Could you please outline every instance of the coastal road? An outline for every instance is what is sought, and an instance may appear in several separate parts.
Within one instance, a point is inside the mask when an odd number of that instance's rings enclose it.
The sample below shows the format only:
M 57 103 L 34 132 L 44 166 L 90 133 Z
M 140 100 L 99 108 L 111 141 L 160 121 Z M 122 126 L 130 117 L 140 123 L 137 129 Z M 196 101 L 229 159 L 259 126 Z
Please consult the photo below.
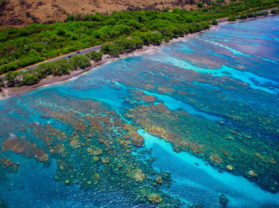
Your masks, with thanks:
M 39 62 L 30 66 L 25 67 L 17 70 L 15 71 L 22 71 L 26 69 L 32 69 L 36 68 L 39 64 L 43 63 L 56 61 L 61 59 L 73 57 L 71 56 L 76 55 L 80 55 L 85 54 L 94 50 L 95 51 L 100 51 L 101 47 L 101 45 L 97 45 L 99 46 L 96 46 L 88 48 L 73 52 L 66 54 L 53 58 L 51 58 L 41 62 Z M 226 18 L 217 19 L 218 23 L 222 23 L 223 22 L 228 21 L 228 20 L 227 16 Z M 0 74 L 0 78 L 4 77 L 7 74 L 2 74 L 1 76 Z
M 224 17 L 226 18 L 217 19 L 217 22 L 220 23 L 228 21 L 229 18 L 228 17 Z M 255 12 L 256 13 L 266 12 L 270 13 L 271 11 L 272 10 L 274 9 L 266 9 L 267 10 L 263 10 Z M 240 14 L 239 16 L 236 16 L 236 18 L 240 18 Z M 275 9 L 277 8 L 273 8 Z
M 75 55 L 80 55 L 88 53 L 92 51 L 98 51 L 96 52 L 100 51 L 101 47 L 101 45 L 97 45 L 99 46 L 96 46 L 88 48 L 73 52 L 66 54 L 53 58 L 48 59 L 44 61 L 34 64 L 30 66 L 25 67 L 17 70 L 15 71 L 21 71 L 27 69 L 32 69 L 36 68 L 39 64 L 49 62 L 51 62 L 66 58 L 69 58 Z M 2 74 L 1 76 L 0 74 L 0 78 L 4 77 L 7 74 Z
M 217 22 L 220 23 L 228 21 L 228 20 L 227 16 L 226 18 L 217 19 Z
M 48 59 L 46 60 L 27 67 L 16 70 L 17 71 L 21 71 L 27 69 L 27 68 L 32 69 L 36 68 L 39 64 L 47 62 L 51 62 L 62 59 L 67 58 L 69 58 L 73 56 L 74 55 L 80 55 L 85 54 L 92 51 L 100 51 L 101 47 L 101 45 L 97 45 L 99 46 L 96 46 L 88 48 L 73 52 L 66 54 L 53 58 Z M 228 21 L 228 17 L 224 17 L 226 18 L 217 19 L 217 22 L 220 23 Z M 258 11 L 255 13 L 266 12 L 270 13 L 272 9 L 267 9 L 265 10 Z M 7 74 L 2 74 L 1 76 L 0 74 L 0 78 L 4 77 Z M 239 16 L 235 17 L 237 18 L 241 17 Z
M 40 62 L 38 63 L 24 68 L 19 70 L 23 70 L 27 68 L 32 69 L 36 68 L 39 64 L 47 62 L 51 62 L 66 58 L 69 58 L 75 55 L 80 55 L 88 53 L 92 51 L 100 51 L 101 47 L 102 46 L 96 46 L 88 48 L 73 52 L 57 57 L 45 60 L 46 61 Z

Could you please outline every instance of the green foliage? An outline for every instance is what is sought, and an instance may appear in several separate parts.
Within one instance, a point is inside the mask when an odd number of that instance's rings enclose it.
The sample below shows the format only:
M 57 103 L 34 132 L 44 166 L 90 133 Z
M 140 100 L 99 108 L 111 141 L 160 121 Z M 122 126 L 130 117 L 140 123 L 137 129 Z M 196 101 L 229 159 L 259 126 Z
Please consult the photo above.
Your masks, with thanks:
M 234 16 L 230 16 L 228 19 L 228 21 L 236 21 L 236 17 Z
M 212 20 L 212 25 L 218 25 L 218 21 L 215 19 Z
M 75 20 L 73 15 L 68 15 L 66 19 L 66 21 L 74 21 Z
M 94 61 L 97 62 L 102 60 L 102 56 L 103 56 L 102 52 L 98 52 L 93 50 L 94 51 L 91 51 L 88 55 L 89 58 Z
M 6 0 L 0 0 L 0 7 L 5 5 L 7 2 Z
M 28 86 L 36 84 L 40 81 L 40 79 L 35 73 L 31 73 L 27 71 L 27 72 L 22 73 L 22 79 L 19 83 L 19 86 L 27 85 Z
M 146 45 L 159 45 L 163 40 L 168 41 L 173 38 L 179 37 L 189 33 L 200 31 L 209 27 L 209 22 L 215 24 L 217 18 L 228 17 L 230 21 L 235 21 L 236 17 L 241 18 L 259 16 L 259 11 L 269 8 L 278 7 L 279 3 L 278 0 L 246 0 L 232 1 L 228 4 L 223 4 L 223 0 L 215 2 L 207 3 L 209 7 L 189 11 L 181 9 L 173 9 L 172 13 L 167 10 L 162 11 L 145 10 L 147 11 L 128 11 L 114 12 L 110 15 L 101 14 L 87 15 L 72 15 L 68 16 L 65 22 L 47 25 L 33 24 L 21 29 L 12 28 L 8 29 L 0 30 L 0 74 L 2 74 L 22 68 L 44 60 L 53 57 L 68 53 L 77 50 L 107 43 L 105 48 L 110 55 L 117 56 L 122 53 L 135 49 L 134 42 L 122 42 L 129 37 L 137 37 L 138 45 L 141 46 L 141 40 Z M 117 40 L 121 40 L 121 47 L 114 44 L 109 44 Z M 203 3 L 199 2 L 198 6 L 203 8 Z M 278 9 L 272 11 L 273 14 L 278 13 Z M 267 13 L 261 13 L 261 15 L 267 15 Z M 190 2 L 195 4 L 195 0 Z
M 53 74 L 56 76 L 61 76 L 67 74 L 69 74 L 72 68 L 72 65 L 68 63 L 69 62 L 65 59 L 61 59 L 61 60 L 56 61 L 52 63 L 51 63 L 53 70 Z
M 1 88 L 4 87 L 4 82 L 3 78 L 0 78 L 0 90 L 1 92 Z
M 89 66 L 90 66 L 90 58 L 89 60 L 88 56 L 84 55 L 80 55 L 78 56 L 76 55 L 72 57 L 69 60 L 69 64 L 73 70 L 75 70 L 80 69 L 78 68 L 84 69 Z
M 200 8 L 204 7 L 203 6 L 203 3 L 201 2 L 197 2 L 197 6 Z
M 4 78 L 6 82 L 7 81 L 8 82 L 8 86 L 11 87 L 15 86 L 17 82 L 17 80 L 18 72 L 16 72 L 10 71 L 12 72 L 8 72 Z
M 278 14 L 279 13 L 279 9 L 274 9 L 270 11 L 272 12 L 270 13 L 274 14 Z
M 91 64 L 90 65 L 90 60 L 87 56 L 83 55 L 79 55 L 81 56 L 78 56 L 79 60 L 79 68 L 84 69 L 90 66 Z
M 243 14 L 239 16 L 239 19 L 247 19 L 249 17 L 245 14 Z
M 114 57 L 119 57 L 120 54 L 125 53 L 131 52 L 135 50 L 143 47 L 144 43 L 144 42 L 141 38 L 136 36 L 137 37 L 129 38 L 131 39 L 124 38 L 117 40 L 111 43 L 105 44 L 104 44 L 101 49 L 101 52 L 105 54 L 108 54 Z
M 144 45 L 148 45 L 147 46 L 151 44 L 154 45 L 160 45 L 162 43 L 163 39 L 163 35 L 161 33 L 153 32 L 145 32 L 147 33 L 143 33 L 139 34 L 139 36 L 143 41 Z
M 90 66 L 90 59 L 85 55 L 81 55 L 79 56 L 74 56 L 69 59 L 61 59 L 56 61 L 43 63 L 38 65 L 35 69 L 27 69 L 23 71 L 19 72 L 8 72 L 3 80 L 0 79 L 0 87 L 4 85 L 4 80 L 7 81 L 8 87 L 16 87 L 32 85 L 37 84 L 41 79 L 45 78 L 50 75 L 59 76 L 65 75 L 70 73 L 72 70 L 83 69 Z

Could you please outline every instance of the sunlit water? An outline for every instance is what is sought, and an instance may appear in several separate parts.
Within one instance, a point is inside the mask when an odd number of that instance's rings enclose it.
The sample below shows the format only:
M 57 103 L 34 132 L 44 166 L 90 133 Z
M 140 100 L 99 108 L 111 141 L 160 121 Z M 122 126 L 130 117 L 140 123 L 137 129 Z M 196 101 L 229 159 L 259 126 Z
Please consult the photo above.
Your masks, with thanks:
M 59 179 L 53 180 L 59 172 L 57 161 L 70 161 L 78 167 L 82 164 L 89 166 L 88 159 L 84 159 L 87 148 L 91 147 L 108 148 L 96 143 L 100 139 L 111 139 L 114 146 L 114 157 L 104 149 L 100 157 L 118 158 L 123 148 L 117 139 L 127 133 L 126 124 L 144 138 L 144 147 L 132 148 L 133 153 L 127 158 L 128 163 L 138 156 L 137 161 L 147 165 L 144 161 L 154 157 L 155 161 L 148 166 L 158 173 L 162 171 L 170 173 L 172 180 L 170 186 L 157 186 L 153 189 L 179 199 L 184 207 L 195 204 L 210 208 L 219 207 L 218 196 L 224 193 L 229 200 L 228 207 L 279 207 L 278 185 L 279 181 L 279 128 L 279 17 L 269 17 L 263 19 L 224 25 L 203 34 L 186 42 L 178 42 L 165 47 L 154 54 L 123 59 L 103 66 L 74 80 L 58 85 L 46 87 L 20 96 L 0 101 L 0 136 L 2 148 L 0 159 L 6 158 L 21 165 L 14 172 L 11 165 L 2 162 L 0 172 L 0 198 L 11 207 L 155 207 L 159 205 L 137 201 L 118 185 L 124 182 L 118 176 L 112 180 L 112 191 L 106 191 L 105 185 L 95 184 L 94 188 L 82 188 L 84 178 L 89 173 L 80 166 L 79 175 L 74 184 L 66 185 L 67 173 L 62 171 Z M 79 142 L 88 137 L 94 144 L 82 147 L 78 147 L 68 142 L 77 137 Z M 18 144 L 17 148 L 3 146 L 4 142 L 16 138 L 31 142 Z M 104 162 L 94 166 L 104 175 L 100 180 L 114 177 L 114 171 L 102 172 L 103 166 L 108 165 Z M 65 144 L 65 152 L 55 152 L 55 144 Z M 148 168 L 142 168 L 146 175 L 145 180 L 153 177 Z M 255 178 L 247 176 L 248 170 L 254 170 L 257 174 Z M 152 148 L 150 154 L 137 154 L 138 151 Z M 47 162 L 38 158 L 43 152 L 48 154 Z M 93 123 L 88 120 L 96 114 L 100 115 Z M 48 133 L 48 126 L 54 127 L 50 132 L 55 134 L 44 135 L 44 131 Z M 236 168 L 231 172 L 225 168 L 230 165 Z M 53 143 L 46 145 L 48 138 L 53 138 Z M 218 156 L 216 161 L 210 157 L 211 153 Z M 101 127 L 93 127 L 100 120 Z M 109 116 L 106 121 L 101 119 L 102 116 Z M 27 148 L 31 143 L 38 145 Z M 156 132 L 154 127 L 161 127 Z M 135 191 L 131 184 L 131 191 Z M 230 157 L 224 152 L 229 152 Z

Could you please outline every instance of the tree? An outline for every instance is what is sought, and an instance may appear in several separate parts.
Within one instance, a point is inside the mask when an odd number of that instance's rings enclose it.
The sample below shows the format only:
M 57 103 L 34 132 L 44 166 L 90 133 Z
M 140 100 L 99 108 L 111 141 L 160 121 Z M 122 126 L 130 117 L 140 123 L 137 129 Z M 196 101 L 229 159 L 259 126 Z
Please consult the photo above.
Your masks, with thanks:
M 52 63 L 51 63 L 53 67 L 54 68 L 53 73 L 55 76 L 61 76 L 65 74 L 69 74 L 72 68 L 70 64 L 68 63 L 66 59 L 62 59 L 57 61 L 56 61 Z
M 17 82 L 17 80 L 18 72 L 14 72 L 12 71 L 10 72 L 9 72 L 6 74 L 4 79 L 7 81 L 8 81 L 8 86 L 11 87 L 15 86 Z
M 197 2 L 197 6 L 200 8 L 204 7 L 203 6 L 203 3 L 201 2 Z
M 90 66 L 91 64 L 90 65 L 90 60 L 87 56 L 83 55 L 78 56 L 79 58 L 79 67 L 82 69 L 84 69 Z
M 155 45 L 159 45 L 161 44 L 163 39 L 163 35 L 161 33 L 155 32 L 146 32 L 148 33 L 143 33 L 139 35 L 142 40 L 143 40 L 144 44 L 144 45 L 148 45 L 152 44 Z
M 230 16 L 228 19 L 228 21 L 236 21 L 236 17 L 234 16 Z
M 218 21 L 215 19 L 212 20 L 212 25 L 218 25 Z
M 1 92 L 1 88 L 4 87 L 4 79 L 2 78 L 0 78 L 0 90 Z
M 108 54 L 114 57 L 119 57 L 119 56 L 121 52 L 120 47 L 117 45 L 113 43 L 107 43 L 109 44 L 105 44 L 101 47 L 101 51 L 105 54 Z
M 19 84 L 21 86 L 26 85 L 28 86 L 36 84 L 40 81 L 39 77 L 34 73 L 29 72 L 25 72 L 22 76 L 22 79 Z
M 74 16 L 72 15 L 68 15 L 66 19 L 66 21 L 74 21 Z
M 279 9 L 273 9 L 272 11 L 271 9 L 271 14 L 278 14 L 279 13 Z
M 94 51 L 92 51 L 88 54 L 90 59 L 96 62 L 103 60 L 102 59 L 102 54 L 103 56 L 102 52 L 98 52 L 93 50 Z
M 89 66 L 90 66 L 90 60 L 87 56 L 83 55 L 79 55 L 79 56 L 76 55 L 72 57 L 69 60 L 69 64 L 68 64 L 72 70 L 77 70 L 79 68 L 84 69 Z

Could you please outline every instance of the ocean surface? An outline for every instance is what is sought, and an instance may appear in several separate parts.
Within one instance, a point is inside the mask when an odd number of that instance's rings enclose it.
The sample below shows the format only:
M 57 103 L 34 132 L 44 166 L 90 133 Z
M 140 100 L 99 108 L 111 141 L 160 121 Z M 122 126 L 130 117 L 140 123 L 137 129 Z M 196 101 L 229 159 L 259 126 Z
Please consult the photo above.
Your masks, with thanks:
M 236 208 L 279 207 L 279 17 L 275 16 L 248 21 L 221 25 L 187 41 L 177 42 L 164 47 L 154 54 L 127 58 L 104 65 L 93 71 L 65 83 L 46 87 L 15 97 L 0 101 L 0 207 L 4 204 L 14 208 L 106 207 L 114 208 L 125 207 L 199 207 L 210 208 L 223 207 Z

